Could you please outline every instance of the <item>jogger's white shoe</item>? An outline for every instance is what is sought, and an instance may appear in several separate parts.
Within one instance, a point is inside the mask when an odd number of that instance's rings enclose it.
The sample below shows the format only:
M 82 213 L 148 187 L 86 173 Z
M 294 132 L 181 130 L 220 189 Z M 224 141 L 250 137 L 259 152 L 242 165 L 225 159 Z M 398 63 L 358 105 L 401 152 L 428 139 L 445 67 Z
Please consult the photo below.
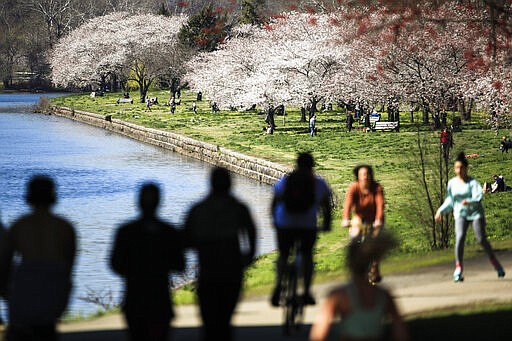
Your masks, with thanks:
M 453 276 L 454 282 L 462 282 L 464 279 L 462 273 L 462 268 L 460 266 L 456 266 L 454 271 Z

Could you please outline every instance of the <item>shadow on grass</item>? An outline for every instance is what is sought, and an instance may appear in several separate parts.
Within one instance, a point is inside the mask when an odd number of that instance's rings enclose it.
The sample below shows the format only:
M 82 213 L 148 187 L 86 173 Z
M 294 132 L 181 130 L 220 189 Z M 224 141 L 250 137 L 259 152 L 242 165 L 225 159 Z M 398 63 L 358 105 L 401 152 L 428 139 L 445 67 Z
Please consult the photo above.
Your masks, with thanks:
M 282 326 L 265 326 L 243 327 L 236 327 L 234 333 L 234 340 L 253 341 L 259 341 L 264 340 L 268 341 L 291 340 L 307 340 L 310 326 L 306 325 L 299 330 L 295 331 L 289 336 L 283 335 Z M 61 334 L 60 341 L 84 341 L 88 340 L 101 341 L 114 341 L 127 340 L 127 333 L 123 330 L 105 330 L 103 331 L 73 332 Z M 172 336 L 169 340 L 177 341 L 200 340 L 200 328 L 176 328 L 172 330 Z
M 500 311 L 463 315 L 455 314 L 441 317 L 419 318 L 407 321 L 408 327 L 412 341 L 431 340 L 510 340 L 512 333 L 512 310 L 498 310 Z M 305 325 L 299 330 L 295 331 L 289 336 L 285 336 L 281 326 L 267 326 L 235 327 L 234 340 L 253 341 L 307 340 L 311 325 Z M 87 340 L 106 341 L 127 340 L 127 333 L 123 330 L 106 330 L 104 331 L 76 332 L 65 333 L 61 335 L 60 341 L 78 341 Z M 172 341 L 200 340 L 200 328 L 175 328 L 172 332 Z M 337 340 L 332 331 L 328 340 Z
M 510 340 L 512 336 L 512 310 L 498 310 L 500 311 L 480 313 L 465 315 L 455 314 L 443 317 L 421 318 L 412 320 L 407 322 L 411 336 L 411 340 L 506 340 Z

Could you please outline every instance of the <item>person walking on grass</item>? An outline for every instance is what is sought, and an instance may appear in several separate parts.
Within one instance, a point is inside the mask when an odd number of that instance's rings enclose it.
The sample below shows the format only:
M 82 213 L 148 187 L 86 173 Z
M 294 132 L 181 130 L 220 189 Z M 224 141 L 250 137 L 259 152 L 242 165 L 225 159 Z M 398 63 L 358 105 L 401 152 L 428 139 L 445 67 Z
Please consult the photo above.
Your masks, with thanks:
M 483 195 L 483 191 L 482 187 L 478 181 L 468 175 L 468 162 L 463 152 L 460 152 L 457 157 L 454 163 L 455 178 L 450 179 L 447 186 L 446 197 L 443 203 L 438 209 L 435 216 L 435 222 L 441 222 L 442 216 L 452 211 L 455 221 L 455 234 L 456 238 L 455 247 L 455 268 L 453 276 L 455 282 L 460 282 L 464 280 L 463 273 L 463 266 L 464 246 L 467 230 L 471 222 L 477 240 L 483 248 L 496 271 L 499 278 L 505 277 L 505 272 L 496 257 L 487 238 L 485 229 L 486 225 L 484 210 L 481 202 Z
M 317 115 L 313 114 L 310 119 L 309 122 L 309 126 L 310 136 L 312 137 L 316 135 L 316 116 Z

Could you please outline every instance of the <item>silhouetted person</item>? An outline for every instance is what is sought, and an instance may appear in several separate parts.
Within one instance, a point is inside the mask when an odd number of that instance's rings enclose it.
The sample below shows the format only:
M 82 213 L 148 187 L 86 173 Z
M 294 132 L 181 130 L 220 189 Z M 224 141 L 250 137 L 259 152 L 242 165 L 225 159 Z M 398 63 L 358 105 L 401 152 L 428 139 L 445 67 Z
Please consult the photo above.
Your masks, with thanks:
M 371 124 L 370 120 L 370 116 L 368 112 L 364 113 L 364 124 L 365 132 L 368 132 L 370 128 Z
M 346 123 L 347 131 L 350 132 L 351 132 L 352 128 L 353 128 L 354 118 L 352 114 L 353 113 L 348 112 L 346 115 Z
M 26 201 L 32 208 L 32 212 L 23 216 L 16 221 L 7 232 L 5 243 L 1 250 L 0 269 L 0 287 L 7 298 L 9 313 L 9 323 L 6 340 L 57 340 L 55 324 L 66 308 L 71 288 L 71 277 L 76 251 L 76 237 L 74 228 L 69 222 L 53 214 L 50 209 L 56 201 L 56 195 L 52 179 L 46 176 L 37 175 L 29 181 L 26 197 Z M 19 257 L 19 262 L 13 260 L 15 255 Z
M 118 274 L 123 277 L 125 284 L 125 294 L 122 307 L 129 330 L 130 340 L 134 341 L 157 340 L 167 340 L 170 328 L 170 322 L 174 315 L 170 294 L 169 275 L 171 271 L 182 271 L 184 267 L 183 245 L 181 235 L 173 226 L 157 217 L 157 208 L 160 202 L 160 191 L 156 184 L 148 183 L 143 185 L 139 193 L 139 207 L 141 211 L 140 217 L 119 227 L 116 233 L 115 240 L 111 256 L 111 267 Z
M 247 206 L 242 203 L 230 194 L 231 180 L 229 172 L 224 168 L 214 168 L 211 174 L 211 191 L 205 198 L 193 206 L 188 213 L 185 224 L 185 230 L 188 245 L 197 251 L 199 261 L 198 296 L 203 326 L 203 340 L 214 341 L 227 341 L 232 340 L 231 318 L 237 303 L 241 289 L 244 270 L 252 262 L 255 252 L 256 233 L 254 224 Z

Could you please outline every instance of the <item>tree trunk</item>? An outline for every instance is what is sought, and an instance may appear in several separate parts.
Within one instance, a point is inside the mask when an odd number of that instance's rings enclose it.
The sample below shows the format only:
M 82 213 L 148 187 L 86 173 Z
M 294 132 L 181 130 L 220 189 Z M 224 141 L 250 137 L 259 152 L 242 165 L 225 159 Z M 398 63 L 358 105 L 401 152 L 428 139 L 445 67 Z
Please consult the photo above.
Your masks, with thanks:
M 449 154 L 450 148 L 445 152 L 442 145 L 440 143 L 439 154 L 439 196 L 442 202 L 444 199 L 449 178 Z M 445 249 L 449 247 L 451 221 L 449 216 L 445 216 L 441 222 L 438 231 L 438 239 L 439 243 L 438 247 Z
M 143 79 L 139 81 L 138 80 L 139 87 L 140 99 L 140 103 L 145 103 L 145 98 L 146 100 L 147 93 L 152 82 L 151 80 Z
M 467 107 L 466 114 L 466 120 L 469 121 L 471 120 L 473 104 L 474 104 L 474 98 L 471 98 L 469 102 L 468 109 Z
M 115 74 L 111 74 L 111 86 L 112 92 L 118 92 L 118 86 L 117 75 Z
M 468 104 L 466 108 L 466 102 L 463 97 L 459 98 L 459 111 L 463 120 L 468 121 L 472 120 L 471 119 L 472 109 L 474 103 L 474 99 L 472 98 L 470 99 Z
M 306 109 L 303 105 L 301 108 L 301 115 L 300 122 L 306 122 Z
M 140 103 L 145 103 L 146 95 L 147 95 L 147 91 L 142 83 L 139 83 L 139 89 L 140 99 Z
M 438 245 L 437 242 L 436 223 L 434 217 L 435 213 L 427 181 L 427 177 L 426 175 L 427 171 L 426 166 L 426 160 L 425 162 L 423 147 L 421 141 L 420 134 L 420 130 L 418 126 L 417 135 L 417 142 L 420 160 L 421 169 L 422 177 L 422 182 L 425 193 L 429 207 L 431 219 L 430 220 L 431 225 L 432 241 L 432 248 L 436 249 Z
M 170 92 L 169 103 L 173 102 L 176 98 L 176 94 L 179 88 L 180 80 L 177 78 L 172 78 L 170 84 Z
M 428 104 L 423 101 L 422 106 L 422 113 L 423 123 L 428 126 L 429 122 L 430 109 L 428 105 Z

